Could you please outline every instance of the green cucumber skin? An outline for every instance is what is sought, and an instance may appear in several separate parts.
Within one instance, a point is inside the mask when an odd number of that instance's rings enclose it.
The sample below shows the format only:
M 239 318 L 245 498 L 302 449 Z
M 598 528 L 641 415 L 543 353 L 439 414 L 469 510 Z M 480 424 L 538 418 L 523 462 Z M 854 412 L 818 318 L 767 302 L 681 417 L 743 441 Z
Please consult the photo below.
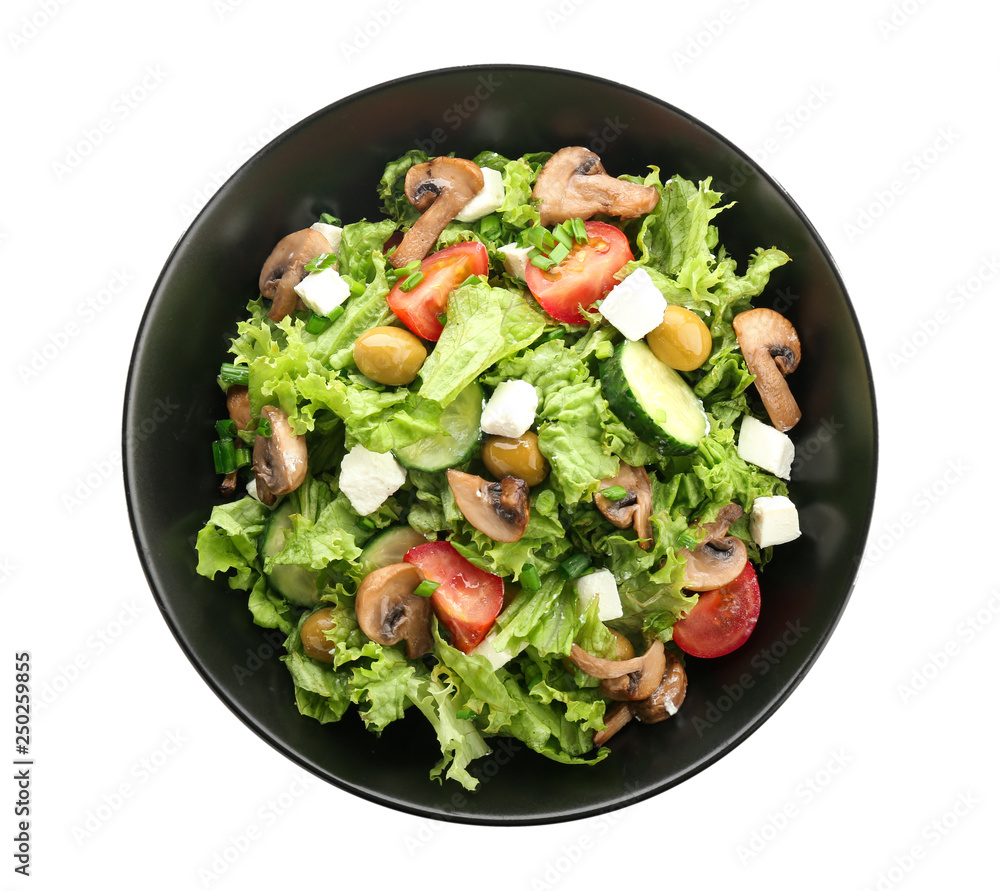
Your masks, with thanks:
M 363 549 L 358 561 L 359 565 L 367 572 L 401 561 L 406 551 L 419 544 L 426 543 L 427 539 L 415 530 L 408 526 L 397 526 L 386 529 L 370 540 Z
M 643 441 L 664 454 L 672 456 L 682 456 L 695 452 L 698 444 L 684 443 L 669 435 L 662 426 L 647 414 L 638 402 L 623 369 L 622 354 L 630 341 L 623 341 L 615 350 L 612 356 L 602 362 L 600 370 L 600 378 L 603 392 L 611 409 L 619 419 Z
M 423 441 L 394 451 L 394 456 L 405 469 L 429 472 L 436 472 L 459 466 L 471 460 L 479 450 L 481 441 L 481 433 L 479 426 L 482 411 L 483 393 L 482 388 L 477 382 L 473 382 L 460 393 L 449 407 L 445 409 L 446 414 L 452 407 L 468 412 L 467 421 L 467 429 L 470 435 L 467 443 L 463 448 L 445 445 L 437 449 L 425 449 L 421 451 L 418 447 Z
M 272 571 L 265 576 L 271 587 L 289 602 L 295 605 L 310 608 L 318 605 L 324 585 L 322 573 L 299 566 L 280 564 L 272 567 Z M 262 558 L 273 556 L 281 550 L 284 540 L 284 530 L 292 528 L 290 520 L 291 512 L 291 503 L 286 501 L 274 509 L 261 536 L 258 550 Z

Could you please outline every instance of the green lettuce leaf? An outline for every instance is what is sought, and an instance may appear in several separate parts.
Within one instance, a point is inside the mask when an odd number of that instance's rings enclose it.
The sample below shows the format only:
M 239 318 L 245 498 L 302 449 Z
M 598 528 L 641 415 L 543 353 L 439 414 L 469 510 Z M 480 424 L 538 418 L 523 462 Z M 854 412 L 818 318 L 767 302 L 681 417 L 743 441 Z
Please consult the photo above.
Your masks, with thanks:
M 446 406 L 469 384 L 495 363 L 527 347 L 542 334 L 545 326 L 544 316 L 528 302 L 520 291 L 492 287 L 478 278 L 454 290 L 448 297 L 447 321 L 440 339 L 421 370 L 419 395 Z
M 587 365 L 578 353 L 557 338 L 499 363 L 497 371 L 485 377 L 493 386 L 505 379 L 524 379 L 535 387 L 539 397 L 539 406 L 536 414 L 539 448 L 551 465 L 550 484 L 564 505 L 572 505 L 595 492 L 601 480 L 613 476 L 618 472 L 619 460 L 612 450 L 618 440 L 614 433 L 626 431 L 610 412 L 598 381 L 593 378 Z
M 230 587 L 249 591 L 253 584 L 257 557 L 257 540 L 264 528 L 270 513 L 268 508 L 249 495 L 241 499 L 214 507 L 208 521 L 198 534 L 196 541 L 198 557 L 196 572 L 213 580 L 217 573 L 236 569 L 236 574 L 229 579 Z

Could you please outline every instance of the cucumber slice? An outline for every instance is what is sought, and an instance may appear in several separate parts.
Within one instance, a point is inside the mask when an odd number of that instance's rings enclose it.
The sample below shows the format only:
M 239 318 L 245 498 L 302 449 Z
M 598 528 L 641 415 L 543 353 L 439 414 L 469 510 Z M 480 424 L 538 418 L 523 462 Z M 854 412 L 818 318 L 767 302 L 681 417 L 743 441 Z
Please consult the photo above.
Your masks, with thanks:
M 668 455 L 683 455 L 694 451 L 709 429 L 708 419 L 701 402 L 681 376 L 655 356 L 644 341 L 624 341 L 601 367 L 602 388 L 612 410 L 639 438 Z
M 407 551 L 418 545 L 427 543 L 427 538 L 409 526 L 397 526 L 388 529 L 372 538 L 364 548 L 358 560 L 360 567 L 365 574 L 379 568 L 402 562 Z
M 319 604 L 321 594 L 325 586 L 325 573 L 292 564 L 284 565 L 279 564 L 272 567 L 267 576 L 269 584 L 289 602 L 304 607 L 314 607 Z M 261 557 L 265 558 L 274 556 L 284 548 L 285 532 L 292 529 L 291 517 L 294 512 L 292 502 L 286 499 L 281 505 L 274 509 L 262 534 L 258 546 Z
M 480 423 L 483 401 L 483 392 L 479 383 L 473 382 L 461 391 L 458 395 L 444 410 L 440 419 L 440 425 L 447 433 L 427 437 L 409 446 L 393 451 L 397 459 L 405 468 L 430 472 L 444 470 L 464 463 L 472 458 L 478 449 L 481 436 Z

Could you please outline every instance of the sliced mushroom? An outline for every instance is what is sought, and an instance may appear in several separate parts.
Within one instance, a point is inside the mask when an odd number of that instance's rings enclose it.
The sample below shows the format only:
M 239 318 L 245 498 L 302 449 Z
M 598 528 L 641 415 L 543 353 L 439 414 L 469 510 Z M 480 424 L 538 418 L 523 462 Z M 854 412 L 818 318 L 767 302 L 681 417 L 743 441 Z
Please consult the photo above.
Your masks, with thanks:
M 547 226 L 573 218 L 588 219 L 598 213 L 630 219 L 652 211 L 659 201 L 659 192 L 653 187 L 636 184 L 617 179 L 607 174 L 598 155 L 579 145 L 560 149 L 544 165 L 533 188 L 532 197 L 538 204 L 541 225 Z
M 594 746 L 601 746 L 625 726 L 634 717 L 643 723 L 658 723 L 676 714 L 685 697 L 687 688 L 687 677 L 683 666 L 678 658 L 672 653 L 667 653 L 664 671 L 656 688 L 647 698 L 633 702 L 619 701 L 607 710 L 604 717 L 605 729 L 595 734 L 593 740 Z
M 627 494 L 619 500 L 612 500 L 601 494 L 600 489 L 594 496 L 595 503 L 600 512 L 615 526 L 623 529 L 632 527 L 638 535 L 640 548 L 647 550 L 653 545 L 651 519 L 652 493 L 651 483 L 645 468 L 637 467 L 621 462 L 619 471 L 616 476 L 601 481 L 600 488 L 604 489 L 619 485 Z
M 408 199 L 422 214 L 405 235 L 389 261 L 397 269 L 411 262 L 421 260 L 428 254 L 445 227 L 474 195 L 483 188 L 484 181 L 481 169 L 471 161 L 459 158 L 437 157 L 427 162 L 413 166 L 407 172 L 404 182 L 404 190 Z
M 784 377 L 796 370 L 801 357 L 801 345 L 795 328 L 782 314 L 768 308 L 758 308 L 735 315 L 733 325 L 739 344 L 751 373 L 755 375 L 755 385 L 774 427 L 783 432 L 792 428 L 801 419 L 801 412 Z
M 431 651 L 433 644 L 431 625 L 432 610 L 430 599 L 413 592 L 424 579 L 423 573 L 414 564 L 398 563 L 377 569 L 365 576 L 358 589 L 354 607 L 360 628 L 371 640 L 384 645 L 392 645 L 406 640 L 406 658 L 415 659 Z
M 305 276 L 305 265 L 318 256 L 331 250 L 331 244 L 323 234 L 316 230 L 308 228 L 289 234 L 279 241 L 263 265 L 259 279 L 259 287 L 261 295 L 273 301 L 268 316 L 274 321 L 278 321 L 303 306 L 294 290 Z
M 659 684 L 649 697 L 633 705 L 633 712 L 636 718 L 643 723 L 658 723 L 676 714 L 686 695 L 687 685 L 687 677 L 686 672 L 679 658 L 673 652 L 666 655 L 666 666 Z
M 679 553 L 685 560 L 684 587 L 693 591 L 708 591 L 724 586 L 735 579 L 742 571 L 747 561 L 747 550 L 742 540 L 734 536 L 727 536 L 729 526 L 743 515 L 743 508 L 731 502 L 720 510 L 715 521 L 701 527 L 705 537 L 696 549 L 682 549 Z
M 596 733 L 593 738 L 593 745 L 601 746 L 619 731 L 624 728 L 633 717 L 634 702 L 616 702 L 605 712 L 604 719 L 605 729 Z
M 491 482 L 471 474 L 449 469 L 446 475 L 456 503 L 465 518 L 477 529 L 496 541 L 507 543 L 516 542 L 522 537 L 528 525 L 530 514 L 530 489 L 524 480 L 511 476 L 505 476 L 498 482 Z
M 622 661 L 604 659 L 594 656 L 575 644 L 571 647 L 570 658 L 580 669 L 593 677 L 602 679 L 601 692 L 605 697 L 616 700 L 637 700 L 646 698 L 654 691 L 662 676 L 665 665 L 664 647 L 661 641 L 655 639 L 642 656 Z
M 249 402 L 248 387 L 241 385 L 233 385 L 226 390 L 226 400 L 228 412 L 231 420 L 235 422 L 237 431 L 245 430 L 249 425 L 252 419 L 251 411 Z M 225 496 L 231 495 L 235 492 L 238 479 L 238 471 L 234 470 L 226 475 L 220 486 L 220 493 Z
M 305 478 L 307 471 L 307 453 L 305 437 L 294 433 L 291 429 L 288 416 L 283 410 L 275 406 L 267 405 L 262 408 L 261 417 L 270 421 L 271 435 L 267 437 L 258 434 L 255 440 L 252 466 L 256 477 L 256 486 L 259 500 L 266 504 L 273 504 L 278 495 L 290 493 L 299 487 Z

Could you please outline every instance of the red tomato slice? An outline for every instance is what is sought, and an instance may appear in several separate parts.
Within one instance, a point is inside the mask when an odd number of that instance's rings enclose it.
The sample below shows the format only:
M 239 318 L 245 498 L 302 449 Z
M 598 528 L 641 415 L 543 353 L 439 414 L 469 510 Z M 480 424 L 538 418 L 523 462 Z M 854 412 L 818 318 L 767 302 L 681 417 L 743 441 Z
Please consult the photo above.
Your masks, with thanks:
M 443 328 L 438 316 L 446 311 L 448 295 L 471 275 L 487 275 L 490 268 L 486 246 L 479 242 L 474 241 L 457 244 L 432 254 L 421 262 L 420 270 L 425 278 L 408 293 L 400 288 L 405 279 L 397 283 L 387 296 L 388 305 L 395 315 L 416 335 L 427 340 L 436 341 L 440 338 Z
M 721 588 L 701 593 L 695 607 L 683 618 L 678 620 L 673 627 L 673 639 L 684 652 L 695 657 L 712 658 L 728 654 L 746 642 L 755 626 L 760 612 L 760 589 L 755 571 L 748 560 L 740 575 L 733 581 Z
M 588 320 L 582 313 L 581 308 L 589 310 L 617 284 L 615 274 L 628 262 L 634 259 L 626 236 L 617 228 L 603 222 L 585 222 L 588 244 L 576 246 L 562 262 L 547 272 L 529 263 L 526 268 L 526 281 L 529 289 L 541 306 L 555 319 L 562 322 L 587 324 Z
M 502 579 L 475 566 L 459 554 L 449 541 L 439 541 L 415 546 L 405 554 L 404 560 L 417 566 L 428 579 L 440 583 L 431 597 L 431 605 L 438 618 L 450 632 L 453 646 L 467 654 L 486 636 L 503 606 L 504 588 Z

